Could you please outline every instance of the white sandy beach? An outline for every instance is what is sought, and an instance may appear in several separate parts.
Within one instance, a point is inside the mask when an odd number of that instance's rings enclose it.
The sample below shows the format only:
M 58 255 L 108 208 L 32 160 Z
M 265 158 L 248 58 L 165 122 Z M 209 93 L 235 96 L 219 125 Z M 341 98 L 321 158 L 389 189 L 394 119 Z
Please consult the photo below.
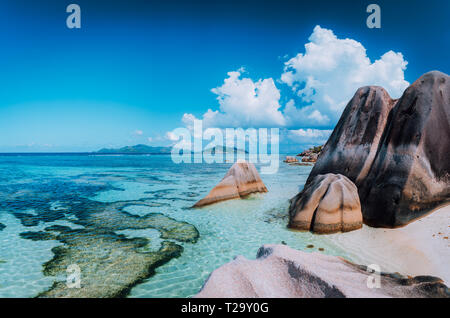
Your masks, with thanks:
M 365 265 L 378 264 L 383 272 L 398 272 L 404 275 L 428 275 L 440 277 L 446 284 L 450 286 L 450 204 L 424 217 L 401 228 L 393 229 L 373 228 L 366 226 L 356 231 L 329 235 L 329 239 L 346 250 L 352 257 L 352 261 Z

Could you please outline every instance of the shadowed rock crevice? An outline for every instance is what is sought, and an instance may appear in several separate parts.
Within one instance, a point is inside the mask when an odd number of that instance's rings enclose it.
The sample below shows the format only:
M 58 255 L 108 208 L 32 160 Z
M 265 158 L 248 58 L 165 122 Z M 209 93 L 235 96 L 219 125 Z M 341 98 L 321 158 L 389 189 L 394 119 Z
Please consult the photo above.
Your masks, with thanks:
M 326 282 L 319 277 L 312 275 L 304 270 L 296 266 L 295 262 L 288 261 L 287 263 L 289 275 L 298 282 L 299 285 L 311 286 L 315 286 L 316 289 L 318 289 L 317 293 L 322 293 L 322 298 L 345 298 L 345 295 L 335 286 L 331 286 Z

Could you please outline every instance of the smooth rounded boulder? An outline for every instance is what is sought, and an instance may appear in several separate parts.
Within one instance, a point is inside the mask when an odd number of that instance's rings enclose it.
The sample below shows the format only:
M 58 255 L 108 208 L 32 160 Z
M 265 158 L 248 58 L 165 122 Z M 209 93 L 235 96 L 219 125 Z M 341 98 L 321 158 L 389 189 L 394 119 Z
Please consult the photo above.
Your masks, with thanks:
M 380 273 L 379 280 L 381 288 L 372 287 L 368 284 L 374 281 L 373 269 L 363 265 L 357 265 L 339 257 L 316 253 L 308 253 L 293 249 L 284 245 L 265 245 L 258 250 L 256 259 L 251 260 L 241 256 L 213 271 L 196 297 L 201 298 L 358 298 L 375 298 L 396 297 L 419 298 L 450 298 L 449 288 L 438 277 L 428 276 L 405 277 L 397 273 Z
M 241 160 L 233 164 L 233 165 L 222 180 L 212 189 L 208 195 L 194 204 L 194 207 L 200 207 L 222 201 L 227 200 L 240 198 L 252 193 L 263 192 L 269 192 L 258 174 L 257 170 L 253 164 L 243 160 Z
M 360 202 L 357 188 L 353 182 L 343 175 L 331 174 L 318 175 L 306 186 L 302 192 L 292 199 L 289 212 L 289 227 L 304 230 L 308 230 L 317 233 L 324 233 L 346 232 L 358 229 L 362 227 L 362 215 Z

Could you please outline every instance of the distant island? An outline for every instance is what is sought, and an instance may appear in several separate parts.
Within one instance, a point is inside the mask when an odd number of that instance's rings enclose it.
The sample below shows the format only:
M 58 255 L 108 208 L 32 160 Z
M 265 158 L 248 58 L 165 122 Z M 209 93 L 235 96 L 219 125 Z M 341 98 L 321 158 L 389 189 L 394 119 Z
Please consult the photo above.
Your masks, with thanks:
M 100 154 L 170 154 L 172 149 L 172 147 L 165 147 L 161 146 L 161 147 L 150 146 L 142 144 L 138 144 L 140 145 L 131 146 L 127 146 L 120 148 L 116 149 L 112 148 L 104 148 L 97 151 L 93 153 Z
M 248 151 L 247 151 L 233 147 L 234 148 L 223 146 L 215 146 L 217 147 L 208 148 L 203 150 L 204 153 L 207 152 L 212 154 L 213 155 L 217 153 L 218 154 L 233 153 L 248 154 Z
M 172 147 L 157 146 L 150 146 L 142 144 L 140 144 L 133 146 L 127 146 L 120 148 L 103 148 L 93 153 L 97 154 L 171 154 Z M 209 152 L 214 155 L 214 154 L 229 153 L 247 153 L 249 152 L 235 148 L 237 147 L 232 148 L 224 146 L 217 146 L 212 148 L 204 149 L 203 152 Z

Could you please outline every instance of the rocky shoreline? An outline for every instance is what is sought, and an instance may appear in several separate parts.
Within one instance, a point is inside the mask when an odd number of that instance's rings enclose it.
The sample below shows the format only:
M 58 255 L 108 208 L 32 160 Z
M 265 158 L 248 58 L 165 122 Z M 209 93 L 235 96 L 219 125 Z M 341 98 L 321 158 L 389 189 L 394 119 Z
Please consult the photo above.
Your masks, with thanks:
M 410 86 L 398 100 L 393 100 L 383 88 L 374 86 L 360 88 L 349 102 L 328 141 L 323 147 L 314 147 L 299 154 L 303 162 L 315 162 L 303 190 L 290 201 L 289 218 L 289 227 L 324 234 L 360 230 L 364 223 L 372 227 L 395 228 L 404 226 L 433 212 L 440 206 L 450 204 L 450 162 L 447 157 L 450 152 L 450 77 L 436 70 L 423 75 Z M 367 282 L 372 275 L 366 266 L 358 265 L 337 257 L 298 251 L 282 245 L 261 246 L 256 260 L 248 260 L 241 256 L 217 269 L 212 273 L 197 297 L 441 297 L 450 298 L 450 291 L 442 279 L 430 276 L 405 277 L 397 273 L 380 273 L 379 277 L 382 288 L 370 288 Z M 291 165 L 299 164 L 297 158 L 288 156 L 284 162 Z M 444 245 L 441 252 L 448 252 L 448 245 Z M 428 226 L 437 226 L 433 222 Z
M 304 162 L 312 162 L 312 163 L 316 162 L 320 155 L 323 149 L 323 145 L 319 146 L 312 147 L 304 151 L 297 155 L 298 157 L 302 157 L 301 161 Z

